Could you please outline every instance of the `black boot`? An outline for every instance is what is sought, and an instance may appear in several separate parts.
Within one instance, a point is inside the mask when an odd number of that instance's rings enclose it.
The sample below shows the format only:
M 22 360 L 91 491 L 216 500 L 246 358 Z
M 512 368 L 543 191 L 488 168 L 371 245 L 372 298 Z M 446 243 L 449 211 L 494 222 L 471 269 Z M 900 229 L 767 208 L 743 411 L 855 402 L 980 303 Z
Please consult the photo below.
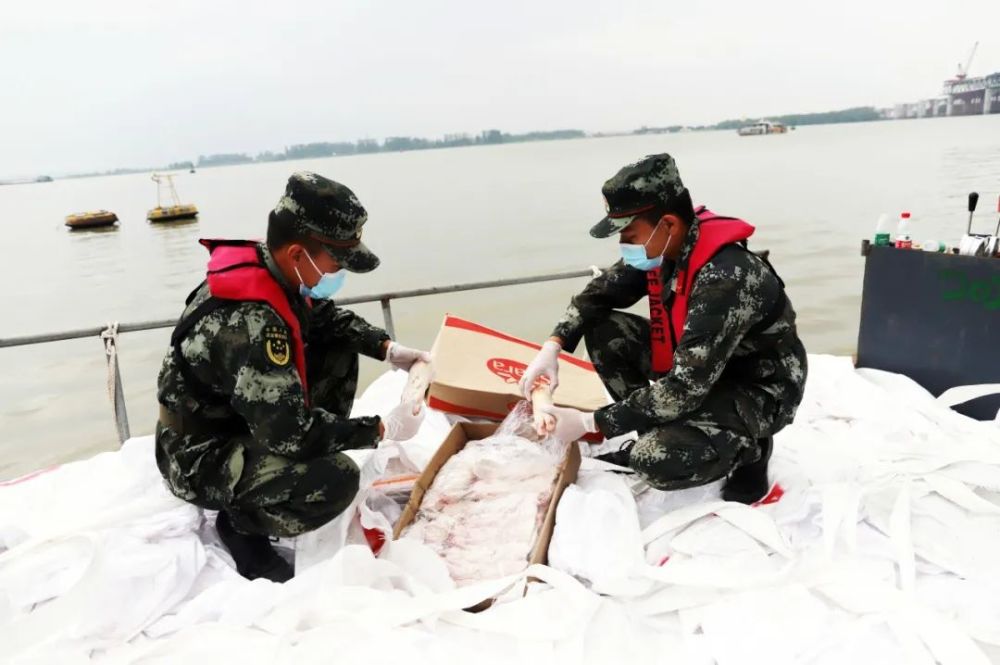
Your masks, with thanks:
M 594 459 L 596 459 L 623 467 L 629 467 L 630 454 L 632 449 L 635 444 L 635 440 L 629 440 L 624 443 L 622 447 L 618 450 L 595 456 Z
M 217 516 L 216 527 L 219 537 L 232 556 L 240 574 L 250 580 L 262 578 L 281 583 L 291 579 L 294 574 L 293 567 L 276 552 L 266 536 L 239 534 L 233 527 L 226 511 L 220 511 Z
M 761 456 L 758 461 L 744 466 L 737 467 L 731 474 L 725 485 L 722 495 L 724 500 L 743 503 L 748 505 L 760 500 L 766 496 L 769 488 L 767 473 L 768 462 L 773 448 L 773 438 L 769 437 L 764 439 L 759 439 L 758 444 L 761 449 Z

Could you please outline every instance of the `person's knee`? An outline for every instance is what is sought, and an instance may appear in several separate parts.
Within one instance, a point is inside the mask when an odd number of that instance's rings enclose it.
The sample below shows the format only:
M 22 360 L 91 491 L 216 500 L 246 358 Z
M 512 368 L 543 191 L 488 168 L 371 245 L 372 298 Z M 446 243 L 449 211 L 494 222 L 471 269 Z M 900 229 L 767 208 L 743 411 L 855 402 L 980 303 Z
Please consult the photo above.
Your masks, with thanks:
M 617 313 L 611 313 L 606 319 L 592 323 L 584 329 L 584 341 L 589 353 L 594 348 L 604 345 L 608 339 L 614 336 L 613 329 L 615 326 L 613 319 L 617 316 Z
M 359 356 L 355 351 L 338 351 L 316 352 L 315 360 L 310 360 L 308 373 L 311 402 L 316 406 L 345 417 L 350 413 L 358 386 L 359 364 Z
M 227 509 L 238 529 L 242 532 L 281 537 L 294 537 L 318 528 L 334 519 L 350 506 L 359 489 L 360 473 L 356 464 L 344 454 L 338 453 L 289 466 L 279 479 L 275 479 L 276 485 L 252 496 L 244 496 Z
M 639 317 L 623 312 L 612 312 L 606 318 L 587 327 L 584 332 L 584 342 L 591 359 L 602 354 L 623 357 L 628 357 L 634 354 L 634 347 L 640 344 L 643 336 L 648 337 L 648 324 L 646 324 L 647 330 L 643 331 L 643 326 L 646 322 Z
M 629 465 L 652 487 L 663 490 L 673 490 L 699 486 L 714 481 L 731 471 L 732 461 L 720 456 L 711 439 L 703 432 L 694 427 L 678 424 L 668 424 L 645 433 L 640 436 L 631 451 Z
M 360 473 L 358 466 L 346 455 L 341 452 L 308 462 L 306 471 L 300 479 L 295 493 L 298 505 L 311 506 L 319 510 L 327 508 L 337 514 L 343 511 L 352 501 L 359 489 Z
M 615 399 L 623 399 L 634 390 L 648 383 L 650 371 L 649 323 L 640 317 L 623 312 L 613 312 L 608 318 L 590 327 L 585 333 L 585 340 L 588 354 L 603 382 Z
M 360 474 L 358 466 L 347 456 L 342 453 L 336 454 L 309 462 L 306 471 L 297 484 L 291 504 L 291 510 L 299 516 L 305 531 L 310 531 L 332 520 L 349 507 L 359 490 Z

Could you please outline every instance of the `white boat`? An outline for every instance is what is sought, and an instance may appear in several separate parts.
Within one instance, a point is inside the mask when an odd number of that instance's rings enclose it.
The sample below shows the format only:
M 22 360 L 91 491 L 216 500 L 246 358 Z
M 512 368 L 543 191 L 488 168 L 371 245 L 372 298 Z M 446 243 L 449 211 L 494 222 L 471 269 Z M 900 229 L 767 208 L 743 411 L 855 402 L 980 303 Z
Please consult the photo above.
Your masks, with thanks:
M 753 136 L 773 134 L 783 134 L 787 132 L 788 128 L 780 122 L 762 121 L 742 127 L 737 130 L 740 136 Z

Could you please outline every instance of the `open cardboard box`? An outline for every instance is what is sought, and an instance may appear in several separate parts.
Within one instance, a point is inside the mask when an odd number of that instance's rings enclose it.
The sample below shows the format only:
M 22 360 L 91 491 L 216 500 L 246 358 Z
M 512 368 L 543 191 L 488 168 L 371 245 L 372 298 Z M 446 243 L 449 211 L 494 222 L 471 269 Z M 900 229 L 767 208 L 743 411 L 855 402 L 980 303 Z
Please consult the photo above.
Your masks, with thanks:
M 452 456 L 462 450 L 469 441 L 487 438 L 495 432 L 499 425 L 490 423 L 472 423 L 462 422 L 454 425 L 415 483 L 408 502 L 394 528 L 393 539 L 398 539 L 404 529 L 414 521 L 426 492 L 431 486 L 438 472 Z M 547 564 L 547 554 L 555 524 L 557 506 L 565 488 L 576 480 L 581 462 L 580 446 L 574 443 L 567 447 L 566 454 L 560 465 L 552 495 L 533 547 L 527 557 L 525 567 L 536 563 Z M 468 609 L 470 611 L 480 611 L 492 605 L 495 599 L 488 599 Z

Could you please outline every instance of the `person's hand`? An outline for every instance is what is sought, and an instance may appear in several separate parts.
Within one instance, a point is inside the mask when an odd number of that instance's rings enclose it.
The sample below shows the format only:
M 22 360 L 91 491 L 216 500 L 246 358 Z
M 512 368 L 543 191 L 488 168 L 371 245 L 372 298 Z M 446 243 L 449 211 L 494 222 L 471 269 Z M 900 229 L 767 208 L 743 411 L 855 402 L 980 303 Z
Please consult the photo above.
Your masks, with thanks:
M 530 395 L 537 381 L 543 378 L 547 379 L 553 392 L 558 385 L 558 356 L 561 350 L 561 345 L 557 342 L 550 339 L 543 344 L 541 349 L 526 369 L 519 383 L 519 387 L 526 399 L 531 399 Z
M 385 360 L 395 368 L 405 371 L 409 371 L 413 364 L 418 361 L 431 362 L 431 353 L 404 346 L 395 342 L 389 342 L 387 347 Z
M 402 402 L 390 411 L 383 420 L 385 429 L 384 439 L 391 441 L 407 441 L 417 434 L 425 414 L 424 404 L 421 400 L 416 402 Z
M 552 431 L 553 436 L 563 442 L 576 442 L 588 433 L 593 433 L 598 431 L 594 418 L 594 414 L 580 411 L 576 409 L 549 405 L 540 406 L 540 412 L 555 419 L 555 425 Z

